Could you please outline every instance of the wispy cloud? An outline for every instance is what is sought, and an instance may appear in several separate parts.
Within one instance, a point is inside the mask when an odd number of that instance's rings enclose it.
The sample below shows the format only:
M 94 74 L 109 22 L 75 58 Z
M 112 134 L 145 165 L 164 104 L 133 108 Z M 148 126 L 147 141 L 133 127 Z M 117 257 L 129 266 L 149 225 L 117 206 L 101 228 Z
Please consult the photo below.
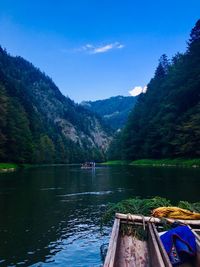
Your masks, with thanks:
M 87 44 L 83 46 L 82 47 L 75 50 L 75 51 L 79 52 L 83 51 L 81 52 L 86 52 L 90 54 L 94 54 L 105 53 L 111 50 L 117 49 L 121 49 L 124 48 L 124 45 L 118 42 L 114 42 L 116 43 L 112 43 L 100 46 L 96 46 L 92 44 Z
M 109 44 L 103 46 L 97 47 L 92 50 L 91 53 L 95 54 L 108 52 L 110 50 L 116 49 L 120 49 L 124 48 L 124 45 L 121 44 L 117 42 Z
M 130 89 L 129 94 L 132 96 L 136 96 L 142 93 L 146 93 L 147 89 L 147 86 L 141 87 L 143 86 L 136 86 L 131 90 Z

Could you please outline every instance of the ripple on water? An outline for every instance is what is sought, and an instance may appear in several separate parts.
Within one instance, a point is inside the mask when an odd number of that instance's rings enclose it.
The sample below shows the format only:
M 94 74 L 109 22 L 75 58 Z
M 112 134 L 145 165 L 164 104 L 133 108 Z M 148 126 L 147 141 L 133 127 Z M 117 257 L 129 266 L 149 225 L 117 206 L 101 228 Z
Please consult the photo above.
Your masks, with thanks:
M 97 196 L 101 195 L 105 195 L 114 193 L 114 191 L 98 191 L 96 192 L 83 192 L 73 193 L 61 195 L 57 195 L 60 197 L 71 197 L 75 196 L 90 195 L 99 195 Z
M 52 187 L 50 188 L 40 188 L 40 191 L 46 191 L 57 190 L 61 190 L 65 188 L 57 187 Z

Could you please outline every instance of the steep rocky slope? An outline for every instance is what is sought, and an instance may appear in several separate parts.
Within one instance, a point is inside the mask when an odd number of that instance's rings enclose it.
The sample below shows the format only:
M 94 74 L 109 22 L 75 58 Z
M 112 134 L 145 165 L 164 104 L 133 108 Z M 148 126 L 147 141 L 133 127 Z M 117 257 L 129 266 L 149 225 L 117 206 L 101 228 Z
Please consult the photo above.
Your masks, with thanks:
M 133 97 L 129 96 L 128 97 L 120 96 L 116 96 L 107 99 L 94 101 L 85 101 L 80 104 L 84 106 L 84 107 L 93 112 L 97 113 L 105 122 L 106 123 L 112 127 L 112 129 L 117 130 L 124 127 L 125 124 L 128 118 L 128 116 L 130 112 L 133 108 L 136 103 L 137 99 L 137 97 Z
M 0 121 L 0 135 L 1 139 L 0 144 L 0 161 L 6 161 L 29 162 L 74 162 L 86 160 L 102 160 L 108 147 L 111 137 L 111 132 L 94 113 L 75 103 L 70 99 L 62 95 L 57 87 L 50 78 L 21 57 L 12 57 L 6 51 L 1 48 L 0 51 L 0 104 L 1 108 Z

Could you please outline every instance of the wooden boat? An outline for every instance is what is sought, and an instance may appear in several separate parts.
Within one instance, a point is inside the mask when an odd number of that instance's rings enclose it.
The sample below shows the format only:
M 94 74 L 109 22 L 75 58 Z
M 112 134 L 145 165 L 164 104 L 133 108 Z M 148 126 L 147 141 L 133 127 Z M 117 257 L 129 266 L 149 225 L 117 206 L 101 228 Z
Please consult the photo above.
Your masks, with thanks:
M 86 162 L 81 165 L 81 169 L 94 169 L 96 164 L 94 163 L 96 162 Z
M 121 214 L 117 213 L 115 217 L 107 253 L 106 258 L 104 263 L 104 267 L 172 267 L 171 263 L 160 238 L 159 232 L 163 231 L 163 221 L 158 218 L 139 216 L 140 215 Z M 197 249 L 197 254 L 194 261 L 192 265 L 190 264 L 183 264 L 178 266 L 183 267 L 200 267 L 200 220 L 177 220 L 180 222 L 188 225 L 191 229 L 195 235 L 196 239 Z M 129 228 L 140 227 L 146 234 L 146 240 L 144 241 L 139 240 L 136 235 L 132 232 L 128 230 L 124 235 L 123 227 Z M 176 220 L 170 219 L 165 219 L 171 223 L 172 223 Z M 196 226 L 196 229 L 192 228 Z

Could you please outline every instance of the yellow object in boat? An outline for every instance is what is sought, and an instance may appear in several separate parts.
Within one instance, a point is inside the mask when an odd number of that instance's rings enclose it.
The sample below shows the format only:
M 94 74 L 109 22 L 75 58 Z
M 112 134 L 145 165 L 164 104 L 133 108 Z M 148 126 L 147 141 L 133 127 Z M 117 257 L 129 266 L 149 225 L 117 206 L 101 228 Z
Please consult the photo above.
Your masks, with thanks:
M 160 218 L 162 217 L 169 218 L 179 219 L 188 220 L 196 220 L 200 219 L 200 213 L 191 212 L 191 211 L 177 207 L 160 207 L 155 209 L 154 209 L 152 213 L 152 216 Z

